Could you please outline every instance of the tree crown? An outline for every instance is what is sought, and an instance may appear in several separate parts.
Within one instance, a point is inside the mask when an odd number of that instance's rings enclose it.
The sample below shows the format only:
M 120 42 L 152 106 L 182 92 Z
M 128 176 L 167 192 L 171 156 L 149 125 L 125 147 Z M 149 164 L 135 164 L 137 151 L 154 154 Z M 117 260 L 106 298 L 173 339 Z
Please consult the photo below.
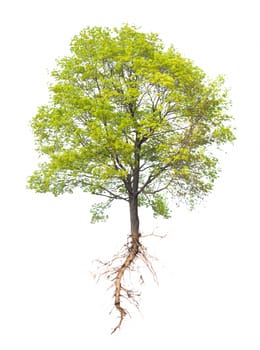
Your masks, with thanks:
M 224 79 L 220 77 L 212 80 L 190 60 L 185 58 L 172 47 L 166 49 L 157 35 L 142 33 L 135 27 L 125 25 L 119 29 L 113 29 L 98 27 L 87 27 L 71 41 L 71 55 L 58 60 L 57 67 L 52 73 L 53 81 L 50 87 L 51 96 L 48 104 L 40 107 L 31 123 L 39 153 L 44 157 L 38 169 L 29 179 L 29 187 L 39 192 L 51 192 L 55 195 L 73 191 L 78 186 L 84 191 L 107 198 L 108 202 L 98 204 L 94 209 L 94 219 L 102 219 L 104 210 L 115 199 L 128 201 L 133 196 L 137 196 L 139 205 L 151 206 L 155 215 L 169 216 L 169 210 L 165 200 L 168 196 L 184 201 L 192 205 L 199 199 L 203 198 L 212 188 L 218 173 L 217 159 L 214 155 L 215 148 L 235 139 L 229 122 L 233 119 L 228 113 L 229 102 L 227 92 L 223 87 Z

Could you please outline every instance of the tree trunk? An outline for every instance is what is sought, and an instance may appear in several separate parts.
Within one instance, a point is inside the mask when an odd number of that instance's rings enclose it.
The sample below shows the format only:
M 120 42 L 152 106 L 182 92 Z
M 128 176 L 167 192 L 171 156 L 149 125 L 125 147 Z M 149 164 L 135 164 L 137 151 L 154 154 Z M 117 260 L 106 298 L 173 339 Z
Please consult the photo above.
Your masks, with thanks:
M 134 235 L 139 235 L 139 225 L 138 206 L 138 198 L 135 194 L 135 196 L 132 196 L 129 201 L 130 213 L 130 220 L 131 230 L 131 234 L 132 238 Z
M 116 274 L 115 283 L 115 300 L 114 304 L 119 313 L 119 321 L 117 325 L 112 332 L 113 333 L 118 329 L 119 329 L 127 312 L 125 308 L 121 304 L 122 297 L 122 293 L 127 289 L 122 286 L 122 280 L 126 270 L 130 270 L 133 266 L 134 262 L 137 257 L 140 250 L 140 238 L 139 227 L 138 204 L 138 197 L 139 175 L 140 158 L 139 154 L 141 143 L 137 138 L 135 144 L 136 148 L 135 155 L 136 166 L 133 172 L 133 182 L 129 184 L 127 188 L 129 196 L 130 222 L 131 232 L 130 237 L 131 239 L 130 244 L 128 247 L 127 254 L 123 263 L 118 269 Z M 127 291 L 127 295 L 130 291 Z

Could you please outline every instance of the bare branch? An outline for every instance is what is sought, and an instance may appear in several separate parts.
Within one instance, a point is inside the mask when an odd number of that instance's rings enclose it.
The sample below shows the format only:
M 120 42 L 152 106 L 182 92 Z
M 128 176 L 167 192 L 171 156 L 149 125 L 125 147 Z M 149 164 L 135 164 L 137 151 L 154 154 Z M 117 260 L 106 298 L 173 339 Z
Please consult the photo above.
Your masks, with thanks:
M 101 196 L 112 199 L 118 199 L 126 201 L 128 201 L 128 197 L 124 197 L 120 195 L 116 194 L 104 187 L 100 186 L 100 189 L 103 191 L 107 192 L 109 194 L 104 193 L 94 192 L 92 193 L 99 196 Z
M 144 188 L 143 193 L 146 194 L 155 194 L 161 192 L 165 190 L 172 184 L 173 180 L 174 179 L 170 179 L 167 184 L 162 187 L 158 188 L 160 189 L 152 190 L 153 191 L 145 190 Z M 147 184 L 146 189 L 148 186 Z

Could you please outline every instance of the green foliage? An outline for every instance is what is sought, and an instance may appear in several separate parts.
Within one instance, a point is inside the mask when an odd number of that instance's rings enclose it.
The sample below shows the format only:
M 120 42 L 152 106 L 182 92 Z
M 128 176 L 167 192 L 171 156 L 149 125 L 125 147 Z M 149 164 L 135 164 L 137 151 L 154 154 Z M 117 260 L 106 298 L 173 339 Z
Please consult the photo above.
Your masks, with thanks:
M 137 28 L 126 25 L 119 29 L 97 27 L 86 28 L 71 41 L 71 55 L 58 60 L 56 69 L 52 72 L 53 82 L 50 87 L 51 98 L 47 105 L 40 107 L 31 124 L 34 133 L 38 151 L 43 157 L 39 168 L 29 179 L 29 187 L 39 192 L 51 192 L 55 195 L 73 191 L 78 186 L 84 191 L 112 199 L 128 200 L 132 194 L 140 197 L 139 205 L 151 205 L 156 215 L 170 216 L 165 197 L 173 197 L 193 205 L 198 199 L 202 198 L 211 190 L 218 173 L 217 160 L 214 156 L 214 149 L 235 139 L 229 122 L 233 119 L 227 114 L 229 103 L 222 76 L 212 80 L 208 79 L 205 73 L 191 61 L 183 57 L 172 47 L 165 49 L 163 44 L 156 34 L 147 34 L 140 32 Z M 102 219 L 103 207 L 99 204 L 93 210 L 93 220 Z
M 156 193 L 150 200 L 150 205 L 153 211 L 154 215 L 155 219 L 156 218 L 159 216 L 161 216 L 167 219 L 171 217 L 169 208 L 168 207 L 166 199 L 163 195 L 159 194 Z
M 95 223 L 105 221 L 108 219 L 108 215 L 105 214 L 105 210 L 107 210 L 111 205 L 111 200 L 109 200 L 105 202 L 97 203 L 93 204 L 90 210 L 91 216 L 91 223 Z

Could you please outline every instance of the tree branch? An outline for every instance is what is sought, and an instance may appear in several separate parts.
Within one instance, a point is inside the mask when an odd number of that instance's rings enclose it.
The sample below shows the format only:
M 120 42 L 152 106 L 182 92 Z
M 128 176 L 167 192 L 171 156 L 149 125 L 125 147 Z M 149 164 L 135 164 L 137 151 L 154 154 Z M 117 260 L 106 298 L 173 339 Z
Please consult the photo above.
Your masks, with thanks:
M 151 191 L 144 191 L 143 189 L 143 193 L 146 194 L 155 194 L 161 192 L 165 190 L 171 185 L 172 181 L 172 179 L 164 186 L 159 188 L 159 189 Z M 148 186 L 147 184 L 146 188 Z
M 104 187 L 100 186 L 100 189 L 103 191 L 107 192 L 109 194 L 94 192 L 93 194 L 106 197 L 112 199 L 119 199 L 121 200 L 128 201 L 128 197 L 124 197 L 120 195 L 116 194 Z

